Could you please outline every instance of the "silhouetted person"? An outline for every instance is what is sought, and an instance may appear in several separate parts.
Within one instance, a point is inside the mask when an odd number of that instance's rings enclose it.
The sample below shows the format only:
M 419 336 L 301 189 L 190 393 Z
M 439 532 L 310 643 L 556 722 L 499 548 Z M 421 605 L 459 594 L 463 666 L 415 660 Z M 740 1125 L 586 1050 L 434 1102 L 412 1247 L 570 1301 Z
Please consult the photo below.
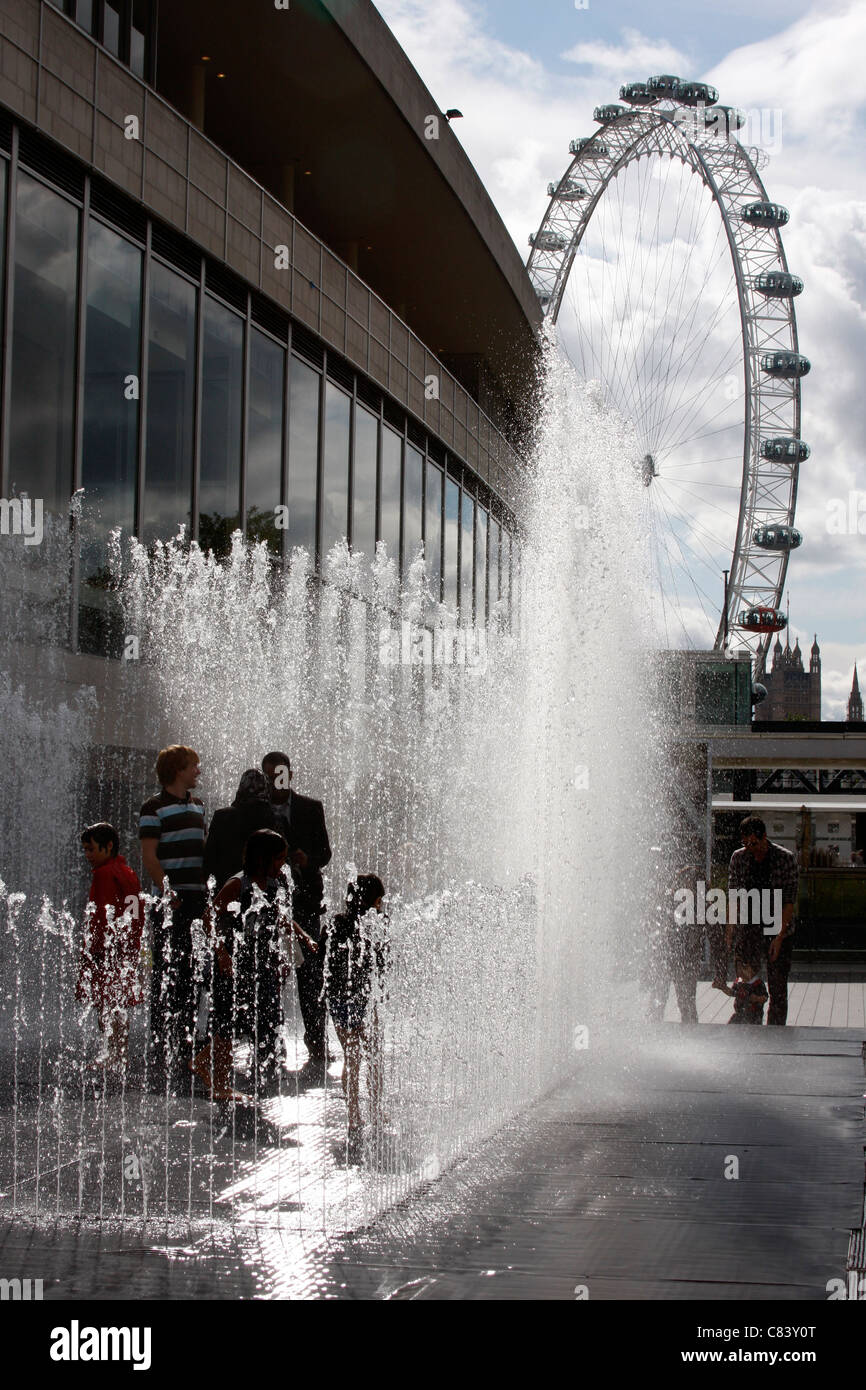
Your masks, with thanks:
M 703 926 L 685 920 L 685 913 L 676 909 L 674 894 L 677 890 L 688 890 L 694 908 L 700 871 L 694 866 L 684 866 L 674 871 L 669 885 L 662 892 L 658 914 L 658 922 L 651 938 L 647 978 L 650 989 L 649 1017 L 651 1021 L 662 1021 L 671 983 L 673 983 L 682 1023 L 698 1023 L 696 996 L 703 944 Z
M 215 898 L 206 924 L 216 926 L 212 988 L 212 1039 L 196 1056 L 193 1069 L 216 1101 L 239 1099 L 231 1084 L 233 1039 L 248 1038 L 252 1044 L 252 1074 L 256 1092 L 277 1075 L 279 1064 L 279 1032 L 282 1022 L 281 994 L 283 978 L 288 973 L 293 933 L 312 955 L 317 947 L 292 920 L 290 883 L 281 873 L 289 850 L 283 835 L 267 828 L 254 831 L 246 841 L 242 873 L 229 879 Z
M 765 823 L 756 815 L 745 819 L 739 827 L 744 847 L 732 853 L 729 874 L 729 891 L 739 889 L 769 891 L 771 898 L 776 889 L 781 891 L 782 912 L 780 933 L 765 936 L 763 928 L 771 922 L 728 923 L 728 945 L 733 944 L 738 955 L 748 961 L 767 960 L 767 982 L 770 1000 L 767 1025 L 784 1025 L 787 1019 L 788 981 L 793 950 L 793 920 L 796 910 L 799 872 L 795 855 L 767 839 Z
M 760 972 L 760 955 L 755 955 L 753 959 L 741 957 L 736 962 L 736 978 L 733 986 L 729 987 L 726 983 L 715 986 L 734 999 L 734 1012 L 729 1020 L 729 1024 L 747 1024 L 760 1026 L 763 1022 L 763 1010 L 769 994 Z
M 192 794 L 201 773 L 197 752 L 185 745 L 174 745 L 160 751 L 155 768 L 162 791 L 141 806 L 139 828 L 143 866 L 160 894 L 167 878 L 170 891 L 170 913 L 158 907 L 153 913 L 152 970 L 150 1012 L 149 1085 L 155 1090 L 182 1088 L 190 1080 L 188 1071 L 192 1058 L 196 1022 L 198 989 L 194 967 L 191 925 L 194 919 L 203 917 L 206 901 L 204 870 L 205 820 L 203 802 Z
M 243 773 L 232 805 L 215 811 L 209 828 L 204 856 L 205 881 L 214 876 L 217 893 L 231 877 L 241 872 L 244 861 L 244 850 L 250 836 L 260 829 L 275 829 L 275 816 L 270 802 L 268 782 L 263 773 L 257 769 L 249 769 Z
M 293 774 L 288 756 L 280 752 L 271 752 L 262 759 L 262 770 L 268 780 L 276 827 L 287 839 L 294 890 L 292 904 L 292 917 L 314 942 L 318 942 L 321 934 L 321 918 L 324 911 L 322 869 L 332 858 L 322 803 L 294 792 L 291 787 Z M 327 1011 L 323 987 L 323 952 L 311 953 L 302 943 L 304 961 L 297 971 L 299 1002 L 305 1030 L 304 1040 L 308 1053 L 308 1061 L 304 1069 L 305 1079 L 319 1083 L 324 1082 L 328 1062 L 327 1041 Z
M 326 994 L 330 1013 L 344 1054 L 342 1082 L 347 1101 L 349 1161 L 356 1162 L 360 1156 L 362 1125 L 359 1094 L 361 1059 L 366 1054 L 369 1068 L 369 1093 L 373 1121 L 380 1120 L 382 1077 L 382 1045 L 374 988 L 382 982 L 388 963 L 388 945 L 383 925 L 384 884 L 375 874 L 363 874 L 348 886 L 345 910 L 333 918 L 324 933 Z
M 119 852 L 119 835 L 112 825 L 104 822 L 91 825 L 82 832 L 81 841 L 92 875 L 77 997 L 96 1009 L 99 1028 L 105 1040 L 104 1056 L 97 1061 L 122 1071 L 127 1062 L 129 1025 L 127 1009 L 142 1002 L 138 971 L 142 926 L 141 886 L 137 876 Z

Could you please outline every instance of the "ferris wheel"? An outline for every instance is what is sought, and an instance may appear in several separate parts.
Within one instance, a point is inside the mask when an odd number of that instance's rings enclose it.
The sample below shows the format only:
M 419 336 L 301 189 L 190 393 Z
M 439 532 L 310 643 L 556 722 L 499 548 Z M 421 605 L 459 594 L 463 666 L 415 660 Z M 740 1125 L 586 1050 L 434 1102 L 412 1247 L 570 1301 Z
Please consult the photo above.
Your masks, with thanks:
M 558 323 L 559 341 L 582 376 L 598 382 L 604 400 L 630 422 L 638 438 L 638 456 L 623 462 L 632 468 L 650 547 L 652 619 L 660 645 L 751 650 L 759 676 L 771 636 L 788 622 L 780 607 L 789 555 L 803 540 L 793 525 L 799 466 L 810 454 L 800 437 L 800 382 L 811 366 L 799 350 L 794 302 L 804 282 L 789 272 L 780 233 L 790 213 L 769 200 L 760 175 L 768 155 L 740 141 L 747 117 L 735 108 L 718 105 L 718 92 L 708 85 L 665 75 L 621 87 L 621 103 L 595 108 L 596 133 L 570 143 L 571 162 L 558 182 L 548 185 L 549 206 L 531 245 L 528 270 L 547 320 Z

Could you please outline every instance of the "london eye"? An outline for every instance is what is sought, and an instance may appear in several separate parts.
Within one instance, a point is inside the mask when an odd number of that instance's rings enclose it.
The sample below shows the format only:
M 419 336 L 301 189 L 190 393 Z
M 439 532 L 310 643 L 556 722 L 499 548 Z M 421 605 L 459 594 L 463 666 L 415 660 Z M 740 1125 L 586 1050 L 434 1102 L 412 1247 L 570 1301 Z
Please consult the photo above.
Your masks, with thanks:
M 789 271 L 781 236 L 789 211 L 770 200 L 760 175 L 768 155 L 740 139 L 747 117 L 735 108 L 718 104 L 718 93 L 710 85 L 664 75 L 622 86 L 619 103 L 595 108 L 596 132 L 571 141 L 569 166 L 548 189 L 549 205 L 531 243 L 528 270 L 547 320 L 558 325 L 558 339 L 582 377 L 598 382 L 604 401 L 630 422 L 639 442 L 632 466 L 649 544 L 651 614 L 655 638 L 662 645 L 750 650 L 759 676 L 771 635 L 786 623 L 780 607 L 790 553 L 803 539 L 793 526 L 799 467 L 810 454 L 800 435 L 800 382 L 811 366 L 799 350 L 794 302 L 804 283 Z

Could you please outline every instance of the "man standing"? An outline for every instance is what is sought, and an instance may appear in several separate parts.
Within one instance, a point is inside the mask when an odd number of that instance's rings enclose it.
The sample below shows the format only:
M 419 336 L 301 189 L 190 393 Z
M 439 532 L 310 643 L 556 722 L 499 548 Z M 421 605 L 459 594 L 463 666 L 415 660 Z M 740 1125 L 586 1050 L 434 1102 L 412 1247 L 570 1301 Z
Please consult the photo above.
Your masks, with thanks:
M 156 772 L 162 791 L 141 806 L 139 830 L 144 868 L 160 894 L 166 879 L 170 890 L 170 912 L 159 908 L 154 913 L 153 952 L 150 1011 L 151 1034 L 149 1051 L 150 1089 L 157 1091 L 182 1089 L 189 1080 L 195 1034 L 197 995 L 191 927 L 193 920 L 204 916 L 206 894 L 204 874 L 205 820 L 203 802 L 192 794 L 201 774 L 197 752 L 182 744 L 163 749 L 157 757 Z
M 798 869 L 795 855 L 767 839 L 765 823 L 756 815 L 743 820 L 740 829 L 743 847 L 732 854 L 729 869 L 729 903 L 731 890 L 759 890 L 761 901 L 776 904 L 775 891 L 781 891 L 782 914 L 780 931 L 773 935 L 764 935 L 764 927 L 770 925 L 770 921 L 751 922 L 737 927 L 741 943 L 747 938 L 750 946 L 767 960 L 767 981 L 770 999 L 767 1021 L 768 1025 L 787 1023 L 788 981 L 793 950 L 793 920 L 796 909 L 798 889 Z M 733 925 L 728 923 L 728 948 L 733 942 Z M 763 890 L 770 890 L 766 898 Z M 759 919 L 767 914 L 759 913 Z
M 292 917 L 317 944 L 321 939 L 321 916 L 324 912 L 322 869 L 332 858 L 322 803 L 298 794 L 291 789 L 292 771 L 288 756 L 280 752 L 271 752 L 262 759 L 262 769 L 268 781 L 276 828 L 287 839 L 294 890 L 292 904 Z M 327 1068 L 327 1014 L 323 988 L 324 950 L 312 952 L 302 944 L 304 960 L 297 970 L 298 996 L 305 1030 L 304 1041 L 308 1051 L 308 1062 L 303 1070 L 306 1081 L 323 1082 Z

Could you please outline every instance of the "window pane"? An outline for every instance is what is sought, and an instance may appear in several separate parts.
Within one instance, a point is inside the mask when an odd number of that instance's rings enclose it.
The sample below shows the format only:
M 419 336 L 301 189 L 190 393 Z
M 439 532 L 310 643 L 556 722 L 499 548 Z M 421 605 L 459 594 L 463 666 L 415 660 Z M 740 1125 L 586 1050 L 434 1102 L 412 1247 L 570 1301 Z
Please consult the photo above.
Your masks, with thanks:
M 510 615 L 511 589 L 511 561 L 512 539 L 510 533 L 503 528 L 501 535 L 501 561 L 500 594 L 506 605 L 507 610 Z
M 93 34 L 93 0 L 75 0 L 74 14 L 75 22 L 90 34 Z
M 285 349 L 254 328 L 251 329 L 246 493 L 246 527 L 248 536 L 254 540 L 264 540 L 275 553 L 281 552 L 283 531 L 277 528 L 275 509 L 281 502 L 284 395 Z
M 150 21 L 148 0 L 133 0 L 130 48 L 130 67 L 135 74 L 141 77 L 146 76 L 147 54 L 147 38 L 150 26 Z
M 331 382 L 327 380 L 325 391 L 325 427 L 323 493 L 323 558 L 336 543 L 348 535 L 348 486 L 351 398 Z
M 489 601 L 491 608 L 498 600 L 500 595 L 499 578 L 499 562 L 500 528 L 499 523 L 491 516 L 489 524 L 489 574 L 488 578 L 489 592 Z
M 476 620 L 479 625 L 486 623 L 487 613 L 486 581 L 487 575 L 487 547 L 488 513 L 479 505 L 476 509 L 475 564 L 476 586 Z
M 404 533 L 403 546 L 406 571 L 418 554 L 422 541 L 422 520 L 424 457 L 418 449 L 407 443 L 404 494 Z
M 199 537 L 202 547 L 221 555 L 229 552 L 231 532 L 240 525 L 239 501 L 242 412 L 244 320 L 206 295 L 204 305 L 201 450 L 201 465 L 199 495 Z
M 401 463 L 402 459 L 402 437 L 387 426 L 383 426 L 382 456 L 381 503 L 381 538 L 386 544 L 389 558 L 393 558 L 400 568 Z
M 83 577 L 105 564 L 105 540 L 110 529 L 119 526 L 131 532 L 134 521 L 139 403 L 137 390 L 129 378 L 140 376 L 139 348 L 142 254 L 138 248 L 114 232 L 91 219 L 88 230 L 88 257 L 82 479 L 88 503 L 97 523 L 91 552 L 84 555 Z
M 144 514 L 141 534 L 145 542 L 172 536 L 181 522 L 189 528 L 190 515 L 193 439 L 196 311 L 197 288 L 155 260 L 150 271 L 146 466 Z
M 425 512 L 425 553 L 427 574 L 434 601 L 439 603 L 442 565 L 441 560 L 443 476 L 441 469 L 428 461 Z
M 445 480 L 445 525 L 444 548 L 444 602 L 456 611 L 458 590 L 458 543 L 460 508 L 460 490 L 458 484 L 449 478 Z
M 103 34 L 102 41 L 104 46 L 114 55 L 118 55 L 120 51 L 120 16 L 119 7 L 110 0 L 103 0 Z
M 291 546 L 304 546 L 314 555 L 316 547 L 316 515 L 320 376 L 294 356 L 291 360 L 289 435 L 289 536 Z
M 5 160 L 0 160 L 0 316 L 2 316 L 3 306 L 3 288 L 5 284 L 5 273 L 6 251 L 5 243 L 6 211 L 7 166 Z
M 376 532 L 376 491 L 378 432 L 379 422 L 377 417 L 356 403 L 354 451 L 353 549 L 361 553 L 370 560 L 374 559 Z
M 10 414 L 10 491 L 42 499 L 45 510 L 66 510 L 72 489 L 73 411 L 77 293 L 77 269 L 78 209 L 21 171 L 17 191 Z
M 470 623 L 473 618 L 474 531 L 474 518 L 475 506 L 474 499 L 464 492 L 462 496 L 461 513 L 462 542 L 461 555 L 461 616 L 464 623 Z

